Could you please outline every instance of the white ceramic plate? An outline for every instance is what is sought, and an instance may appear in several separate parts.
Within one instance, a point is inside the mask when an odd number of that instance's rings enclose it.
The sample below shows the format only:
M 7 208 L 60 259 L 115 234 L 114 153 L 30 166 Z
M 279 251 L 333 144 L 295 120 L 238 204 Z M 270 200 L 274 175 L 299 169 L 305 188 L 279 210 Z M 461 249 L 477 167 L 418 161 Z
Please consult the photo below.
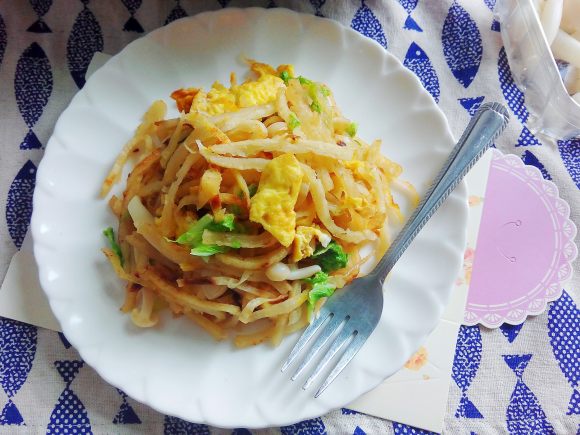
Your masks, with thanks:
M 189 321 L 165 318 L 161 328 L 143 330 L 133 327 L 129 318 L 118 311 L 123 297 L 122 285 L 110 269 L 99 249 L 105 244 L 101 229 L 116 223 L 104 200 L 98 198 L 99 187 L 121 146 L 131 137 L 145 110 L 153 100 L 161 98 L 169 102 L 169 94 L 178 87 L 209 86 L 216 78 L 226 83 L 232 70 L 243 76 L 247 69 L 240 60 L 240 54 L 273 64 L 292 63 L 300 74 L 329 84 L 345 114 L 359 123 L 361 136 L 366 139 L 383 138 L 385 153 L 404 166 L 404 176 L 423 194 L 454 144 L 444 116 L 415 76 L 376 43 L 332 21 L 282 10 L 230 9 L 183 19 L 157 30 L 127 46 L 89 79 L 59 119 L 38 171 L 32 223 L 35 256 L 39 266 L 41 283 L 67 338 L 104 379 L 132 397 L 170 415 L 224 427 L 260 427 L 284 425 L 323 414 L 348 403 L 398 370 L 437 324 L 461 265 L 467 216 L 466 191 L 463 185 L 452 195 L 400 261 L 387 283 L 383 313 L 380 325 L 351 364 L 322 396 L 314 400 L 315 387 L 303 392 L 300 382 L 290 382 L 290 373 L 280 374 L 280 367 L 299 335 L 290 336 L 276 350 L 267 345 L 236 351 L 230 343 L 216 343 Z

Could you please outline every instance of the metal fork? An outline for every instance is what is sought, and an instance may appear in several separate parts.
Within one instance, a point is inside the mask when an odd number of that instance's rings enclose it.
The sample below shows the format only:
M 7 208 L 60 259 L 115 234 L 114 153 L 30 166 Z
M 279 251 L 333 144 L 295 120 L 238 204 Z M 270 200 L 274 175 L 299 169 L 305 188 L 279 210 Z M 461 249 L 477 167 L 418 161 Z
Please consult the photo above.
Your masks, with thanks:
M 316 393 L 316 398 L 326 389 L 348 364 L 363 345 L 376 327 L 382 314 L 383 300 L 383 284 L 386 277 L 400 257 L 423 227 L 475 163 L 484 153 L 509 122 L 509 116 L 504 106 L 497 103 L 488 103 L 483 105 L 474 116 L 456 145 L 427 193 L 385 254 L 371 273 L 354 281 L 334 294 L 323 306 L 315 319 L 304 332 L 294 347 L 282 368 L 282 373 L 286 370 L 310 341 L 318 330 L 324 325 L 316 340 L 291 378 L 294 381 L 314 358 L 338 329 L 339 331 L 326 353 L 305 382 L 303 389 L 307 389 L 336 354 L 346 345 L 344 352 L 334 368 Z

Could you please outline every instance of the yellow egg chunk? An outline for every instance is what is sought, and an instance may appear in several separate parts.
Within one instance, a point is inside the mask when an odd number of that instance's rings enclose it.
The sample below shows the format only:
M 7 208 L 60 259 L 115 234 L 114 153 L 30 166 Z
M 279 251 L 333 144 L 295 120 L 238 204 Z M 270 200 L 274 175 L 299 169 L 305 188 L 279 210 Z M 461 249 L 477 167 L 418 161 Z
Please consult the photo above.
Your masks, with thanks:
M 278 88 L 284 84 L 284 81 L 276 75 L 269 74 L 259 69 L 259 79 L 248 81 L 240 85 L 232 85 L 229 89 L 219 82 L 215 82 L 207 93 L 197 90 L 191 105 L 191 110 L 201 111 L 210 115 L 215 115 L 229 112 L 233 112 L 240 109 L 273 102 L 276 98 Z
M 311 256 L 314 252 L 316 243 L 312 243 L 315 237 L 319 240 L 323 240 L 330 237 L 329 235 L 324 233 L 318 228 L 307 226 L 297 226 L 296 231 L 291 258 L 291 261 L 296 262 Z
M 296 216 L 294 209 L 301 185 L 303 174 L 298 161 L 293 154 L 284 154 L 268 162 L 261 177 L 257 192 L 251 199 L 250 208 L 250 220 L 260 224 L 285 247 L 289 247 L 295 238 Z
M 236 96 L 227 88 L 217 81 L 212 86 L 207 95 L 207 111 L 210 115 L 221 114 L 221 113 L 235 111 L 239 108 L 236 102 Z
M 235 96 L 238 107 L 242 108 L 265 104 L 274 101 L 276 97 L 278 88 L 284 83 L 282 79 L 273 75 L 263 75 L 256 81 L 248 82 L 236 87 L 232 88 L 232 91 Z

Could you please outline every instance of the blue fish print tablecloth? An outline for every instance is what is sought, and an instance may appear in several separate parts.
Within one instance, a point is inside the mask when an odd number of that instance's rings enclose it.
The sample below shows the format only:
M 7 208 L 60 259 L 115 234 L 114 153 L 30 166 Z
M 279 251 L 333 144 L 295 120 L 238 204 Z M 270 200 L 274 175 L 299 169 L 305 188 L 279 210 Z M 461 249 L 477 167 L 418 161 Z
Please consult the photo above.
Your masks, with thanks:
M 134 0 L 8 0 L 0 1 L 0 199 L 4 221 L 0 223 L 0 279 L 4 276 L 11 257 L 20 248 L 29 225 L 37 166 L 57 117 L 84 82 L 88 66 L 95 52 L 115 53 L 142 34 L 177 19 L 203 11 L 232 6 L 284 7 L 337 20 L 363 34 L 395 54 L 418 78 L 446 114 L 456 137 L 483 101 L 505 102 L 514 118 L 508 129 L 495 145 L 504 152 L 520 156 L 525 163 L 538 167 L 546 179 L 553 180 L 571 207 L 571 219 L 580 224 L 580 140 L 558 141 L 552 144 L 535 137 L 525 124 L 529 116 L 523 93 L 515 86 L 492 11 L 496 0 L 458 0 L 324 1 Z M 444 426 L 447 433 L 474 434 L 572 434 L 580 432 L 580 283 L 577 260 L 576 277 L 568 285 L 560 299 L 548 305 L 546 312 L 518 326 L 504 325 L 494 331 L 478 326 L 460 327 Z M 83 361 L 62 335 L 0 317 L 0 433 L 87 433 L 248 434 L 252 433 L 313 434 L 422 434 L 428 432 L 397 423 L 370 417 L 345 409 L 287 427 L 256 431 L 241 429 L 225 431 L 159 414 L 102 381 Z

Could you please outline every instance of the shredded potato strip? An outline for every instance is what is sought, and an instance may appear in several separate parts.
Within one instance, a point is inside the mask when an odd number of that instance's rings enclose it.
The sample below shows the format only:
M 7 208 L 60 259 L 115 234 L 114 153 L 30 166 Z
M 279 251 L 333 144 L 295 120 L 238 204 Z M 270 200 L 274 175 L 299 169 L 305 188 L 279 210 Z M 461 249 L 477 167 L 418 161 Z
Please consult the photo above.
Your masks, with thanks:
M 175 129 L 172 134 L 168 144 L 161 154 L 161 159 L 160 159 L 162 167 L 166 167 L 168 161 L 175 151 L 179 143 L 180 138 L 182 133 L 184 119 L 180 118 L 177 124 Z
M 302 140 L 296 143 L 281 139 L 255 139 L 220 145 L 215 145 L 211 147 L 211 151 L 218 154 L 227 154 L 233 156 L 240 156 L 244 157 L 248 156 L 255 155 L 261 152 L 278 152 L 298 154 L 307 153 L 312 153 L 321 156 L 342 160 L 348 160 L 352 159 L 353 153 L 352 149 L 325 142 Z
M 302 293 L 277 304 L 269 306 L 260 310 L 252 312 L 245 317 L 246 322 L 245 323 L 264 318 L 275 317 L 283 314 L 287 314 L 297 309 L 305 303 L 308 297 L 308 291 L 303 291 Z
M 176 175 L 176 179 L 171 185 L 167 194 L 166 193 L 165 201 L 159 225 L 164 235 L 169 236 L 173 235 L 175 230 L 175 223 L 172 219 L 174 214 L 175 202 L 175 198 L 178 189 L 183 180 L 194 163 L 200 158 L 199 154 L 190 154 L 186 159 Z
M 269 161 L 268 159 L 260 158 L 249 158 L 243 159 L 231 157 L 225 157 L 218 154 L 205 147 L 200 141 L 198 141 L 199 151 L 206 161 L 215 165 L 225 168 L 231 168 L 241 170 L 252 170 L 263 171 Z
M 274 104 L 265 104 L 265 105 L 243 108 L 233 113 L 226 113 L 210 117 L 210 121 L 223 130 L 229 130 L 239 122 L 242 120 L 254 119 L 261 119 L 270 116 L 275 113 L 276 110 Z
M 147 267 L 141 274 L 144 280 L 149 282 L 151 286 L 162 296 L 171 301 L 175 302 L 188 308 L 202 313 L 206 313 L 214 316 L 221 312 L 227 313 L 233 315 L 240 315 L 240 308 L 234 305 L 209 301 L 205 301 L 193 295 L 182 292 L 176 287 L 173 286 L 156 273 Z
M 224 285 L 231 289 L 233 289 L 248 293 L 257 296 L 271 295 L 271 293 L 263 290 L 249 283 L 240 283 L 237 279 L 233 278 L 225 277 L 214 277 L 210 279 L 214 284 L 219 285 Z
M 124 147 L 117 158 L 112 168 L 104 181 L 101 192 L 101 196 L 103 197 L 107 195 L 114 184 L 119 181 L 123 167 L 132 152 L 147 135 L 150 134 L 154 127 L 156 122 L 162 120 L 166 112 L 166 106 L 164 102 L 160 101 L 155 101 L 143 117 L 143 121 L 137 129 L 136 133 L 133 137 Z
M 257 297 L 248 302 L 242 311 L 240 315 L 239 320 L 243 323 L 248 323 L 250 318 L 254 312 L 254 310 L 263 304 L 268 303 L 272 303 L 279 302 L 288 298 L 284 295 L 281 295 L 274 298 L 262 297 Z
M 126 190 L 125 190 L 123 199 L 122 208 L 126 209 L 129 201 L 143 188 L 141 183 L 145 174 L 152 170 L 158 163 L 160 158 L 160 154 L 159 150 L 155 150 L 140 162 L 136 166 L 128 177 Z
M 264 254 L 264 255 L 245 258 L 243 256 L 235 254 L 222 254 L 216 255 L 216 258 L 220 263 L 240 269 L 245 270 L 257 270 L 264 269 L 282 260 L 287 256 L 289 251 L 288 248 L 281 247 L 269 254 Z
M 276 244 L 276 239 L 266 232 L 259 235 L 250 235 L 226 233 L 217 233 L 205 230 L 203 234 L 203 243 L 210 245 L 231 246 L 236 244 L 242 248 L 257 248 L 270 247 Z
M 359 243 L 365 240 L 375 240 L 377 235 L 368 230 L 362 231 L 353 231 L 342 228 L 335 224 L 330 215 L 328 207 L 328 202 L 325 196 L 325 192 L 321 182 L 316 176 L 315 172 L 309 166 L 302 164 L 302 168 L 310 184 L 310 192 L 313 198 L 317 214 L 319 218 L 326 227 L 334 236 L 351 243 Z

